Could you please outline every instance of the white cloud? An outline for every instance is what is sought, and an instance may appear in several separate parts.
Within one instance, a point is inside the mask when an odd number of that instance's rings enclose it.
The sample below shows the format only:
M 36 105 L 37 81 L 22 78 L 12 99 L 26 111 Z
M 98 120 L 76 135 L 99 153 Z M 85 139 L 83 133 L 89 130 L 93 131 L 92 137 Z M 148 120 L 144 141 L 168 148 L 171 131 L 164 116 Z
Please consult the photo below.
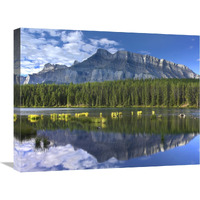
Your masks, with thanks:
M 107 38 L 103 38 L 99 40 L 100 45 L 108 45 L 106 46 L 114 45 L 118 45 L 118 43 L 112 40 L 108 40 Z
M 64 42 L 73 42 L 71 43 L 75 42 L 78 43 L 82 41 L 82 36 L 83 36 L 82 32 L 78 31 L 71 32 L 67 34 L 66 31 L 62 31 L 61 36 L 61 40 Z
M 29 68 L 24 68 L 22 67 L 20 71 L 21 75 L 24 76 L 28 74 L 32 74 L 37 73 L 43 69 L 43 65 L 41 68 L 41 66 L 38 68 L 32 68 L 34 67 L 31 68 L 27 67 Z
M 151 52 L 147 50 L 142 50 L 140 51 L 137 52 L 141 54 L 150 55 L 151 53 Z
M 50 36 L 55 37 L 59 37 L 61 34 L 61 32 L 53 29 L 41 29 L 31 28 L 29 28 L 24 30 L 27 30 L 28 33 L 33 33 L 31 34 L 36 33 L 37 33 L 44 37 L 46 34 L 47 32 Z
M 123 50 L 124 49 L 111 48 L 106 49 L 111 53 L 114 54 L 115 53 L 119 50 Z
M 91 43 L 95 46 L 99 46 L 97 45 L 103 46 L 107 46 L 105 47 L 111 46 L 115 46 L 119 44 L 117 42 L 113 40 L 108 40 L 107 38 L 103 38 L 98 40 L 96 39 L 90 39 Z
M 63 49 L 64 49 L 69 53 L 75 55 L 79 55 L 80 53 L 80 48 L 81 48 L 79 44 L 77 43 L 68 43 L 63 45 Z
M 86 59 L 97 51 L 98 48 L 104 48 L 113 53 L 114 53 L 118 50 L 115 46 L 119 45 L 116 41 L 105 38 L 96 39 L 88 38 L 85 39 L 83 33 L 80 31 L 71 31 L 71 32 L 47 29 L 22 29 L 21 36 L 21 72 L 23 75 L 35 73 L 39 72 L 46 63 L 59 64 L 70 66 L 73 64 L 74 60 L 78 60 L 80 62 Z
M 58 37 L 62 34 L 60 32 L 55 30 L 50 29 L 48 30 L 44 30 L 50 34 L 50 36 L 54 37 Z
M 96 46 L 94 46 L 90 44 L 83 44 L 82 46 L 82 50 L 86 52 L 92 52 L 96 51 Z
M 199 59 L 196 60 L 199 61 L 200 61 L 200 57 Z
M 49 40 L 48 39 L 48 43 L 49 43 L 55 46 L 56 44 L 57 46 L 59 42 L 57 40 L 53 39 Z
M 42 29 L 30 28 L 26 30 L 30 33 L 37 33 L 41 34 L 44 33 L 44 30 Z

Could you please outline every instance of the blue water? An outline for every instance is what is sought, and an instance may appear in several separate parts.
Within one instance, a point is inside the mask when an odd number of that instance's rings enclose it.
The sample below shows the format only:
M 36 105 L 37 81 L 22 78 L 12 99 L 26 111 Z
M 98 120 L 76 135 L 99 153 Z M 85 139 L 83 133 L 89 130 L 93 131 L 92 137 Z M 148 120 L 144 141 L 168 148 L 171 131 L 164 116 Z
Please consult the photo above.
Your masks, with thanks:
M 177 165 L 183 165 L 200 164 L 200 145 L 199 147 L 200 141 L 200 136 L 198 135 L 187 144 L 183 146 L 176 147 L 172 149 L 149 156 L 139 158 L 131 159 L 122 164 L 120 167 L 133 167 L 154 166 L 158 166 Z
M 199 118 L 199 109 L 162 109 L 158 108 L 152 109 L 158 114 L 162 114 L 163 118 L 156 121 L 150 120 L 152 108 L 138 108 L 144 112 L 141 118 L 130 116 L 130 111 L 137 112 L 137 108 L 88 108 L 31 108 L 20 109 L 21 118 L 21 122 L 32 127 L 37 130 L 37 137 L 46 137 L 51 142 L 47 149 L 42 147 L 36 150 L 35 143 L 35 137 L 20 141 L 15 138 L 14 155 L 14 165 L 17 170 L 26 172 L 31 171 L 64 170 L 89 169 L 110 168 L 135 167 L 157 166 L 178 165 L 194 165 L 200 163 L 200 151 Z M 99 125 L 95 128 L 92 124 L 83 124 L 79 123 L 75 124 L 71 122 L 51 121 L 49 115 L 52 113 L 68 113 L 73 114 L 77 112 L 85 112 L 89 112 L 91 116 L 97 117 L 101 111 L 107 119 L 107 123 L 103 126 Z M 28 114 L 35 114 L 44 115 L 44 119 L 34 123 L 29 122 L 27 118 Z M 111 119 L 110 113 L 117 110 L 123 112 L 123 117 L 120 119 Z M 181 113 L 186 113 L 186 119 L 181 119 L 177 116 Z

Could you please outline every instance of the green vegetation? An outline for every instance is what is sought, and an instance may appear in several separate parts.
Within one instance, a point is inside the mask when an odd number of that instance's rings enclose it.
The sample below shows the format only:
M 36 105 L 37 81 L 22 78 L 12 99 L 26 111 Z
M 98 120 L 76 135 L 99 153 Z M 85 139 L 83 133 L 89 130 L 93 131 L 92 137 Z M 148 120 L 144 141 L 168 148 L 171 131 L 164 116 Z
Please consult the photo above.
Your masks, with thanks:
M 16 121 L 14 125 L 14 134 L 15 138 L 21 141 L 26 140 L 28 140 L 32 138 L 35 138 L 37 134 L 37 132 L 36 128 L 35 128 L 26 122 L 26 121 L 23 120 L 19 121 L 21 120 L 16 120 Z
M 35 147 L 36 149 L 41 148 L 41 138 L 40 137 L 36 137 L 35 140 Z
M 155 114 L 151 116 L 151 120 L 157 119 L 156 115 Z
M 122 115 L 123 117 L 122 112 L 111 112 L 111 117 L 113 118 L 122 117 Z
M 38 149 L 45 149 L 43 150 L 48 149 L 48 147 L 50 143 L 50 142 L 47 137 L 42 136 L 44 137 L 38 137 L 38 135 L 35 139 L 35 148 Z
M 182 118 L 174 115 L 170 116 L 148 115 L 141 115 L 139 118 L 137 115 L 131 116 L 124 115 L 123 117 L 112 118 L 110 115 L 102 119 L 98 117 L 80 117 L 78 118 L 73 116 L 67 121 L 58 119 L 54 121 L 48 116 L 44 116 L 44 119 L 39 119 L 37 123 L 30 123 L 25 116 L 21 118 L 22 130 L 23 131 L 21 137 L 18 128 L 19 123 L 18 119 L 15 123 L 17 126 L 15 126 L 15 138 L 21 140 L 33 138 L 37 137 L 37 130 L 68 130 L 72 131 L 77 130 L 92 131 L 96 131 L 100 129 L 107 133 L 115 133 L 136 134 L 140 133 L 151 134 L 178 134 L 195 133 L 199 133 L 199 119 L 195 119 L 190 117 Z M 41 138 L 39 143 L 38 141 L 38 146 L 42 140 Z M 43 140 L 43 144 L 47 144 L 44 142 Z
M 38 115 L 28 115 L 28 118 L 31 119 L 39 119 L 40 116 Z
M 200 96 L 199 85 L 199 80 L 193 79 L 156 79 L 134 80 L 128 80 L 110 81 L 89 83 L 64 85 L 48 84 L 26 85 L 21 85 L 20 91 L 21 97 L 21 107 L 117 107 L 140 106 L 185 107 L 189 106 L 192 107 L 199 107 Z M 19 105 L 17 97 L 15 100 L 15 106 Z
M 17 119 L 17 114 L 14 114 L 14 123 Z
M 72 122 L 76 122 L 89 123 L 96 123 L 94 124 L 102 123 L 106 123 L 106 118 L 100 117 L 77 117 L 79 118 L 75 117 L 71 117 L 70 121 Z

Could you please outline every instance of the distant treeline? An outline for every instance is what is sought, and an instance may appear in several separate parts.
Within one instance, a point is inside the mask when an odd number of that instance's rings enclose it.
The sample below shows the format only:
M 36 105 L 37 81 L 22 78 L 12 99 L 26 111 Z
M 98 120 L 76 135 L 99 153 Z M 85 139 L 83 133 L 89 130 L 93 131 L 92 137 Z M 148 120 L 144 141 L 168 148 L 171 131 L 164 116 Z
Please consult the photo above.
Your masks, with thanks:
M 20 90 L 21 99 L 15 97 L 15 106 L 34 107 L 41 107 L 68 106 L 66 107 L 75 106 L 84 106 L 99 107 L 104 106 L 108 107 L 125 106 L 188 106 L 199 107 L 200 95 L 199 80 L 193 79 L 156 79 L 134 80 L 130 80 L 109 81 L 78 84 L 74 84 L 72 83 L 68 85 L 64 84 L 60 85 L 53 84 L 21 85 L 19 89 L 15 88 L 15 96 Z

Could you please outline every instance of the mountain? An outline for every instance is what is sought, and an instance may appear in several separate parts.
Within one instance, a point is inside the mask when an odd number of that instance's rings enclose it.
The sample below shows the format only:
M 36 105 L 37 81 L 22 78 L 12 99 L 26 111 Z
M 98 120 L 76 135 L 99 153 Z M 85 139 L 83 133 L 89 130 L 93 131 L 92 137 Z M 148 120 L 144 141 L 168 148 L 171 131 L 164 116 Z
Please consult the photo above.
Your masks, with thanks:
M 15 74 L 14 75 L 14 84 L 23 84 L 26 79 L 26 77 Z
M 184 134 L 164 135 L 164 141 L 161 140 L 161 135 L 157 134 L 132 134 L 110 133 L 108 134 L 102 131 L 94 132 L 93 131 L 89 132 L 81 130 L 72 130 L 74 131 L 68 129 L 64 130 L 58 130 L 50 130 L 45 132 L 42 130 L 37 131 L 37 134 L 42 136 L 45 135 L 52 142 L 54 146 L 65 146 L 66 144 L 70 144 L 76 148 L 74 149 L 82 149 L 86 151 L 90 154 L 94 156 L 99 162 L 104 162 L 113 157 L 119 160 L 127 160 L 133 158 L 150 155 L 165 151 L 176 147 L 185 145 L 195 138 L 196 133 Z
M 148 55 L 144 55 L 133 53 L 126 51 L 118 51 L 113 54 L 110 53 L 106 50 L 102 49 L 98 49 L 96 53 L 87 59 L 80 63 L 76 61 L 74 63 L 71 67 L 65 65 L 51 64 L 49 63 L 44 66 L 43 70 L 38 73 L 27 76 L 24 84 L 51 83 L 61 84 L 66 83 L 67 84 L 73 82 L 73 83 L 96 82 L 94 81 L 100 82 L 108 80 L 138 79 L 155 78 L 199 78 L 199 75 L 195 74 L 194 72 L 184 65 L 174 63 L 163 59 L 159 59 Z

